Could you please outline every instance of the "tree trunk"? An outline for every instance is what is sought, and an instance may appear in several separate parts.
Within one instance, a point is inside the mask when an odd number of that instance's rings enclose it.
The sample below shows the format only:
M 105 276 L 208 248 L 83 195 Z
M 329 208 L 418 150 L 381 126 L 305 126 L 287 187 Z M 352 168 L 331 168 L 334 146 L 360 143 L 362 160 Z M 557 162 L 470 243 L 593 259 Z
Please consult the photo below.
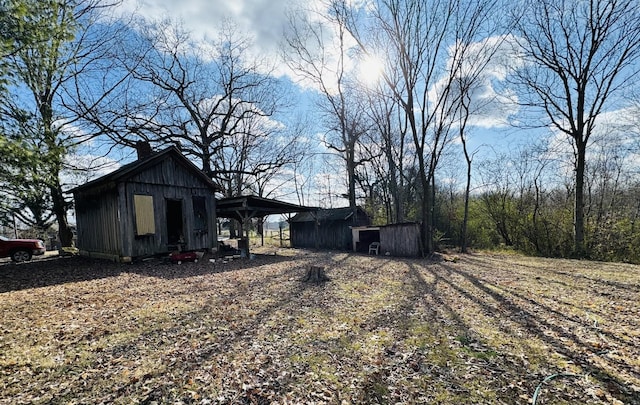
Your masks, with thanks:
M 422 228 L 421 236 L 422 236 L 423 255 L 428 255 L 433 253 L 433 230 L 432 225 L 433 219 L 431 210 L 432 206 L 430 186 L 429 181 L 424 174 L 422 177 L 422 188 L 423 186 L 421 204 Z
M 403 197 L 402 193 L 404 192 L 402 181 L 402 169 L 397 167 L 394 158 L 392 148 L 390 144 L 391 141 L 387 139 L 385 142 L 385 153 L 387 165 L 389 166 L 389 181 L 388 185 L 390 197 L 387 202 L 390 208 L 388 216 L 389 223 L 400 223 L 404 222 L 403 203 Z M 401 166 L 402 162 L 401 159 L 397 164 Z
M 461 234 L 461 253 L 467 253 L 467 236 L 468 228 L 469 206 L 470 195 L 471 175 L 472 163 L 465 146 L 464 150 L 467 164 L 467 174 L 465 191 L 464 200 L 464 210 L 462 227 Z
M 469 209 L 470 189 L 471 181 L 472 159 L 467 148 L 466 137 L 465 139 L 464 130 L 469 114 L 469 110 L 466 104 L 462 103 L 463 112 L 465 113 L 464 118 L 461 123 L 460 132 L 460 139 L 463 147 L 463 151 L 467 167 L 466 176 L 466 183 L 464 197 L 464 209 L 461 233 L 461 238 L 460 249 L 461 253 L 467 253 L 467 241 L 468 223 Z
M 355 156 L 354 146 L 350 144 L 347 153 L 347 163 L 348 185 L 348 193 L 349 205 L 351 209 L 355 212 L 356 206 L 356 196 L 355 189 L 356 185 L 355 172 Z
M 575 194 L 574 219 L 574 255 L 578 258 L 584 258 L 586 255 L 584 240 L 584 185 L 585 166 L 586 144 L 579 139 L 576 139 L 577 158 L 575 170 L 576 181 Z
M 67 204 L 65 200 L 60 185 L 50 188 L 52 197 L 53 207 L 57 222 L 60 243 L 60 247 L 72 247 L 73 233 L 68 223 L 67 216 Z

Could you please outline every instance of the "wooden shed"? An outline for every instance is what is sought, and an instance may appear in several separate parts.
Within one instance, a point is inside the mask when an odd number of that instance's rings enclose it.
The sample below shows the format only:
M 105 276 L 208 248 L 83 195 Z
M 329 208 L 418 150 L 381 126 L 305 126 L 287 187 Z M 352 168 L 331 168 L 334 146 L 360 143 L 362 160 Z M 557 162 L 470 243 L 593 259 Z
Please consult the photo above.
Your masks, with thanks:
M 126 262 L 135 258 L 166 253 L 175 250 L 208 250 L 217 246 L 215 184 L 174 146 L 161 151 L 143 156 L 139 156 L 138 160 L 102 177 L 73 189 L 76 209 L 77 233 L 77 244 L 80 254 Z
M 364 226 L 352 228 L 352 247 L 355 252 L 367 253 L 369 245 L 374 242 L 379 242 L 380 246 L 379 250 L 380 254 L 388 254 L 392 256 L 409 257 L 418 257 L 422 256 L 420 233 L 420 227 L 418 223 L 402 223 L 380 226 Z
M 421 247 L 420 228 L 419 223 L 401 223 L 399 224 L 393 224 L 382 226 L 380 230 L 380 252 L 384 254 L 388 251 L 390 255 L 396 256 L 413 257 L 423 256 Z
M 351 250 L 352 242 L 351 226 L 361 226 L 370 224 L 370 219 L 366 213 L 362 208 L 358 207 L 354 210 L 348 207 L 343 208 L 329 209 L 321 209 L 316 211 L 299 213 L 290 219 L 290 235 L 292 247 L 340 250 Z

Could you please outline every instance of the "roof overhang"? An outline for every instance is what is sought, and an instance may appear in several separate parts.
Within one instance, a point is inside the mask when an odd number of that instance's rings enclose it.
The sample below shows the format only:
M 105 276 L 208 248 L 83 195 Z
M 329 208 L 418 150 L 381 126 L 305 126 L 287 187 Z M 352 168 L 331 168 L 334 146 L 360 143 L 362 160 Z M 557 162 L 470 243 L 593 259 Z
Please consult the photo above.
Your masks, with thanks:
M 240 196 L 221 199 L 216 201 L 216 213 L 218 217 L 234 219 L 241 221 L 247 220 L 253 218 L 262 218 L 271 215 L 302 212 L 315 212 L 320 208 L 303 206 L 282 201 L 254 196 Z

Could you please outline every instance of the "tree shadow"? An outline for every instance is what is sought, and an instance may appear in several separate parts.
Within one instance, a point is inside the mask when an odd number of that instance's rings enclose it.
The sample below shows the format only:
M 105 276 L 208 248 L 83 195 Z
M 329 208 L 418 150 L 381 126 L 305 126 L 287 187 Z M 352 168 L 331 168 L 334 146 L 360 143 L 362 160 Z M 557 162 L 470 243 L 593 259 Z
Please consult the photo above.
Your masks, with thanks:
M 326 291 L 327 286 L 305 283 L 300 280 L 309 262 L 298 260 L 295 264 L 275 273 L 269 273 L 267 281 L 250 280 L 238 285 L 238 289 L 220 293 L 214 284 L 189 290 L 189 294 L 215 292 L 215 300 L 192 311 L 185 312 L 171 318 L 171 328 L 155 327 L 100 352 L 91 367 L 97 372 L 110 362 L 105 359 L 122 357 L 132 359 L 143 357 L 150 346 L 156 345 L 157 350 L 168 350 L 171 354 L 162 358 L 162 367 L 166 367 L 172 371 L 159 377 L 155 382 L 150 384 L 148 380 L 154 377 L 153 372 L 141 379 L 133 379 L 112 388 L 101 401 L 109 402 L 125 395 L 138 394 L 148 388 L 141 399 L 141 403 L 180 401 L 186 398 L 172 398 L 175 387 L 185 383 L 191 374 L 202 369 L 204 364 L 214 363 L 224 356 L 233 356 L 238 346 L 250 347 L 264 337 L 259 336 L 265 322 L 281 322 L 280 327 L 296 328 L 286 324 L 296 318 L 274 320 L 275 315 L 311 307 L 329 310 L 312 298 Z M 260 378 L 260 389 L 242 389 L 235 393 L 236 397 L 230 402 L 247 403 L 269 403 L 267 396 L 262 396 L 261 391 L 270 390 L 270 395 L 286 395 L 287 388 L 279 375 L 264 375 Z M 264 295 L 256 297 L 254 293 L 264 288 L 264 284 L 269 283 L 286 283 L 268 303 L 263 304 Z M 233 312 L 237 306 L 251 305 L 254 299 L 261 303 L 257 311 L 242 315 Z M 206 322 L 215 308 L 215 314 L 228 313 L 228 318 L 215 322 L 216 329 L 209 329 Z M 91 387 L 78 381 L 76 392 L 91 392 Z M 226 272 L 247 270 L 253 267 L 240 266 Z M 192 330 L 190 340 L 184 340 L 185 330 Z M 243 378 L 241 370 L 236 370 L 238 378 Z M 241 384 L 249 386 L 252 382 L 242 380 Z M 230 381 L 224 384 L 231 386 L 238 381 Z M 309 256 L 309 261 L 319 261 Z M 207 336 L 213 332 L 213 340 Z M 281 263 L 291 259 L 282 258 Z M 224 387 L 218 387 L 222 393 Z M 268 263 L 275 263 L 273 258 Z M 252 370 L 257 374 L 260 370 Z
M 630 284 L 612 282 L 608 280 L 598 280 L 581 274 L 559 271 L 552 268 L 547 268 L 543 271 L 538 267 L 519 265 L 531 272 L 535 272 L 535 281 L 548 293 L 544 296 L 538 294 L 535 300 L 522 291 L 517 290 L 518 283 L 505 283 L 498 287 L 504 290 L 508 290 L 510 294 L 557 317 L 576 324 L 585 324 L 584 320 L 575 315 L 570 316 L 543 303 L 544 299 L 578 311 L 583 311 L 585 315 L 594 314 L 606 319 L 612 317 L 610 313 L 593 305 L 598 298 L 600 303 L 605 302 L 611 306 L 615 303 L 618 308 L 634 308 L 637 304 L 637 297 L 632 288 L 630 292 L 625 287 Z M 583 292 L 593 299 L 588 302 L 576 300 L 571 296 L 563 296 L 558 288 L 562 288 L 566 290 Z M 494 264 L 492 259 L 484 261 L 476 257 L 468 256 L 464 259 L 476 267 L 490 269 L 490 265 Z M 623 339 L 614 333 L 595 327 L 594 329 L 597 333 L 618 341 L 622 344 L 626 344 L 629 339 Z M 572 283 L 549 276 L 550 273 L 567 278 L 573 281 Z M 587 279 L 589 284 L 582 283 Z M 612 290 L 603 291 L 607 287 Z M 528 279 L 534 277 L 529 274 Z
M 170 262 L 167 258 L 153 257 L 142 261 L 131 263 L 119 263 L 107 260 L 78 256 L 69 257 L 55 256 L 16 264 L 8 262 L 0 264 L 0 293 L 59 285 L 70 283 L 116 277 L 124 273 L 136 274 L 151 277 L 159 277 L 165 279 L 175 279 L 199 276 L 207 274 L 240 271 L 277 263 L 300 260 L 300 257 L 291 256 L 256 255 L 254 260 L 240 259 L 223 262 L 217 259 L 215 263 L 209 262 L 207 258 L 196 263 L 192 262 L 187 262 L 180 264 Z
M 475 292 L 467 291 L 456 283 L 443 278 L 439 278 L 468 299 L 483 308 L 487 316 L 500 317 L 505 317 L 515 324 L 525 329 L 539 340 L 574 364 L 578 365 L 587 374 L 599 381 L 603 386 L 607 388 L 610 394 L 625 403 L 634 404 L 640 403 L 639 393 L 618 377 L 598 364 L 594 364 L 584 352 L 571 347 L 585 348 L 589 344 L 569 329 L 568 325 L 578 325 L 584 323 L 579 319 L 573 318 L 546 306 L 533 299 L 526 298 L 522 294 L 511 291 L 507 294 L 498 291 L 504 291 L 503 287 L 453 265 L 443 264 L 445 271 L 461 276 L 469 282 L 476 288 Z M 637 377 L 639 373 L 621 360 L 605 358 L 612 368 L 624 369 Z M 503 333 L 513 335 L 515 334 L 502 323 L 497 323 Z M 628 344 L 625 340 L 609 334 L 609 337 L 616 338 L 619 344 Z M 535 312 L 521 305 L 516 301 L 525 301 Z M 482 297 L 490 298 L 494 303 L 490 304 L 488 300 Z M 551 322 L 550 319 L 557 319 L 557 322 Z M 475 267 L 480 264 L 474 263 Z
M 408 379 L 424 378 L 427 383 L 444 384 L 449 391 L 467 395 L 462 373 L 454 369 L 463 365 L 477 371 L 476 380 L 486 384 L 500 401 L 511 402 L 524 392 L 530 395 L 545 375 L 526 366 L 516 354 L 495 347 L 464 318 L 469 315 L 452 296 L 478 307 L 500 333 L 516 340 L 523 329 L 555 352 L 581 367 L 620 400 L 630 404 L 640 403 L 636 393 L 609 370 L 592 363 L 572 346 L 585 345 L 584 339 L 562 325 L 579 323 L 580 319 L 566 314 L 515 289 L 506 290 L 502 282 L 483 275 L 492 268 L 490 263 L 478 263 L 463 255 L 461 263 L 471 267 L 450 263 L 380 257 L 350 262 L 355 255 L 315 252 L 293 257 L 259 257 L 217 265 L 208 262 L 173 264 L 160 261 L 126 265 L 102 261 L 88 262 L 81 258 L 68 258 L 63 270 L 49 269 L 60 273 L 54 284 L 116 276 L 125 273 L 179 282 L 160 284 L 168 300 L 188 303 L 174 312 L 154 313 L 154 306 L 146 307 L 145 294 L 154 292 L 150 286 L 138 301 L 151 319 L 148 330 L 137 326 L 144 320 L 130 319 L 110 325 L 121 329 L 123 338 L 99 350 L 89 350 L 90 362 L 86 378 L 67 381 L 74 396 L 93 392 L 90 382 L 119 369 L 113 360 L 134 362 L 158 351 L 164 355 L 154 358 L 160 370 L 126 380 L 117 378 L 113 387 L 100 391 L 100 402 L 108 403 L 132 395 L 142 402 L 193 402 L 193 398 L 175 398 L 174 392 L 184 393 L 194 375 L 211 374 L 218 391 L 235 395 L 236 403 L 269 403 L 263 391 L 284 398 L 291 386 L 300 385 L 310 368 L 305 359 L 285 359 L 285 364 L 273 365 L 267 344 L 273 344 L 281 354 L 304 345 L 333 365 L 340 365 L 343 357 L 355 356 L 344 342 L 391 330 L 398 339 L 380 350 L 380 360 Z M 392 270 L 395 264 L 403 269 L 394 279 L 401 289 L 392 306 L 382 304 L 358 323 L 350 324 L 335 337 L 304 336 L 302 341 L 291 341 L 301 328 L 299 319 L 321 313 L 329 317 L 350 307 L 341 289 L 350 282 L 367 288 L 363 294 L 375 294 L 376 276 Z M 363 376 L 360 403 L 385 403 L 384 396 L 375 394 L 375 389 L 389 385 L 384 373 L 363 359 L 362 367 L 374 370 Z M 415 336 L 414 321 L 423 323 L 438 342 L 422 347 L 405 345 L 412 353 L 404 353 L 398 342 Z M 333 281 L 316 285 L 301 282 L 307 265 L 324 265 Z M 219 362 L 237 358 L 245 352 L 265 354 L 264 360 L 243 364 L 244 369 L 231 371 Z M 432 350 L 441 350 L 447 358 L 447 364 L 429 363 Z M 50 285 L 25 276 L 26 282 L 15 284 L 16 289 Z M 88 348 L 101 337 L 87 334 L 80 343 Z M 613 369 L 623 368 L 623 362 L 611 361 Z M 90 278 L 85 273 L 87 263 L 93 264 Z M 558 366 L 548 360 L 548 368 L 561 372 Z M 61 365 L 55 373 L 63 373 L 68 365 Z M 6 280 L 0 276 L 0 289 Z M 268 372 L 257 367 L 261 363 Z M 521 342 L 526 351 L 528 342 Z M 261 353 L 261 344 L 268 349 Z M 46 272 L 46 266 L 36 272 Z M 284 368 L 289 374 L 279 374 Z M 518 378 L 522 385 L 513 384 Z M 167 313 L 171 318 L 162 321 Z
M 11 263 L 0 265 L 0 293 L 52 286 L 69 283 L 115 277 L 127 271 L 126 265 L 119 264 L 112 262 L 81 257 L 65 257 L 56 256 L 17 264 Z

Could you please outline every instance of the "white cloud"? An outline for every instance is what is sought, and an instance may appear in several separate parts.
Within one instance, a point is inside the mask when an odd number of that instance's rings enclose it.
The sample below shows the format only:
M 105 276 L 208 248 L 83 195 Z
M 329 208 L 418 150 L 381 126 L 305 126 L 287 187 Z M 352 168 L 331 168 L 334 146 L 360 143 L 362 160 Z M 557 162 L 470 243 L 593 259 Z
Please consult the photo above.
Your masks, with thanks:
M 105 175 L 118 169 L 122 165 L 117 161 L 108 157 L 98 156 L 91 154 L 70 154 L 65 157 L 65 163 L 72 170 L 65 170 L 62 176 L 63 183 L 68 185 L 72 188 L 78 186 L 87 182 Z
M 187 30 L 191 32 L 195 41 L 203 41 L 207 39 L 215 39 L 226 22 L 230 22 L 235 25 L 240 33 L 252 39 L 253 43 L 248 51 L 253 57 L 260 58 L 264 57 L 272 61 L 279 61 L 279 47 L 283 39 L 283 35 L 289 24 L 288 19 L 293 9 L 310 9 L 318 2 L 310 2 L 303 0 L 185 0 L 178 1 L 170 0 L 124 0 L 119 9 L 123 16 L 135 14 L 151 21 L 160 21 L 168 18 L 181 22 Z
M 472 81 L 464 86 L 470 87 L 467 91 L 471 115 L 469 119 L 468 125 L 484 128 L 493 128 L 506 126 L 510 118 L 518 112 L 517 97 L 516 93 L 503 85 L 510 71 L 522 67 L 516 42 L 511 35 L 490 37 L 478 42 L 468 44 L 462 49 L 463 44 L 459 43 L 451 45 L 448 52 L 449 58 L 444 76 L 430 88 L 430 100 L 437 100 L 440 94 L 444 91 L 450 80 L 448 73 L 453 70 L 452 65 L 457 62 L 453 59 L 463 54 L 462 65 L 456 75 L 458 82 L 453 82 L 453 87 L 459 86 L 467 80 Z
M 594 131 L 591 135 L 587 150 L 586 163 L 588 171 L 590 167 L 597 169 L 605 162 L 618 164 L 626 173 L 637 173 L 640 169 L 640 145 L 637 140 L 637 135 L 640 130 L 636 116 L 640 115 L 640 106 L 632 106 L 602 113 L 596 119 Z M 573 178 L 575 157 L 574 152 L 574 142 L 567 134 L 560 132 L 557 128 L 551 127 L 552 134 L 549 140 L 549 149 L 544 158 L 555 161 L 561 162 L 559 174 L 567 178 Z
M 309 88 L 317 88 L 317 84 L 302 77 L 290 69 L 282 59 L 282 48 L 285 41 L 285 33 L 291 30 L 291 18 L 302 20 L 304 18 L 313 24 L 323 24 L 323 40 L 326 45 L 324 58 L 328 67 L 338 66 L 338 56 L 339 46 L 336 41 L 337 36 L 335 30 L 325 17 L 327 14 L 326 3 L 322 0 L 183 0 L 179 2 L 172 0 L 124 0 L 118 10 L 123 16 L 138 15 L 150 21 L 162 21 L 168 18 L 179 22 L 191 33 L 194 41 L 206 47 L 207 40 L 216 39 L 226 23 L 234 25 L 237 31 L 252 42 L 247 51 L 247 59 L 252 60 L 267 60 L 272 66 L 263 66 L 264 70 L 279 76 L 288 76 L 302 87 Z M 349 71 L 355 68 L 354 60 L 345 60 L 345 69 Z M 347 48 L 355 46 L 355 41 L 347 34 L 345 38 Z M 369 0 L 354 0 L 355 5 L 366 4 Z M 330 89 L 333 84 L 330 79 L 328 85 Z M 309 44 L 311 50 L 313 45 Z
M 595 131 L 591 139 L 591 144 L 598 147 L 593 147 L 589 150 L 608 155 L 602 156 L 603 160 L 608 158 L 621 159 L 622 165 L 634 173 L 640 171 L 640 145 L 638 141 L 638 135 L 640 132 L 640 123 L 637 117 L 640 116 L 640 105 L 634 105 L 617 110 L 603 113 L 597 118 Z

